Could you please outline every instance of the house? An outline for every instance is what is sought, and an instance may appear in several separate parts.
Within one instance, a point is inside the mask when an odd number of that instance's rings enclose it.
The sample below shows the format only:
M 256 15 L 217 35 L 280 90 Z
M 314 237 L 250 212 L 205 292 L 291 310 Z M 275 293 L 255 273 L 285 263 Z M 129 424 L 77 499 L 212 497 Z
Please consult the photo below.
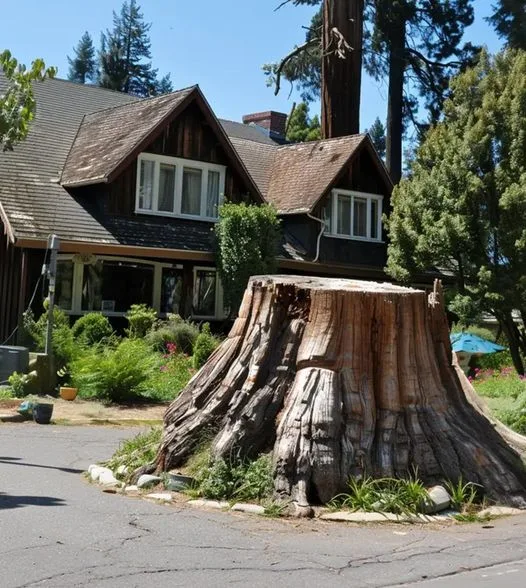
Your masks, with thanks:
M 0 341 L 5 340 L 13 331 L 31 300 L 42 301 L 41 267 L 47 259 L 47 237 L 53 232 L 60 237 L 55 303 L 72 317 L 97 310 L 117 320 L 134 303 L 146 302 L 163 315 L 172 311 L 201 320 L 221 320 L 225 315 L 221 285 L 216 273 L 212 230 L 222 199 L 238 202 L 274 204 L 283 220 L 283 243 L 279 258 L 280 272 L 382 279 L 386 256 L 386 237 L 382 225 L 382 212 L 388 212 L 392 184 L 367 135 L 362 135 L 295 145 L 282 144 L 284 115 L 270 112 L 247 116 L 244 124 L 217 119 L 198 86 L 146 100 L 104 89 L 55 79 L 35 84 L 37 113 L 27 140 L 10 152 L 0 154 L 0 214 L 3 236 L 0 248 Z

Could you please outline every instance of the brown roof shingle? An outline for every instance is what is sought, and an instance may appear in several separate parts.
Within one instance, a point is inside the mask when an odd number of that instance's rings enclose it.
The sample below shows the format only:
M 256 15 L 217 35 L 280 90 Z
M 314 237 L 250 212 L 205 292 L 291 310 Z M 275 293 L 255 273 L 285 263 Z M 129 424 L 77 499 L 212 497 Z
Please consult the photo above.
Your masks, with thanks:
M 61 184 L 70 187 L 107 181 L 109 176 L 149 135 L 160 124 L 196 89 L 196 86 L 151 99 L 145 99 L 85 115 L 67 158 L 61 178 Z

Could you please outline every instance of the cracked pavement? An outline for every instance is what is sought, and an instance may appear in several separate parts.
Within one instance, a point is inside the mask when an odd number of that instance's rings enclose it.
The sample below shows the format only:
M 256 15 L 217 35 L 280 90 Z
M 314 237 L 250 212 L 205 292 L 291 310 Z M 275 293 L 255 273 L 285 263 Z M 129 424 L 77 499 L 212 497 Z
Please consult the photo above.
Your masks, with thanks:
M 80 474 L 89 464 L 109 457 L 120 441 L 135 434 L 138 430 L 103 427 L 66 427 L 6 424 L 0 426 L 0 585 L 4 588 L 40 587 L 157 587 L 161 582 L 168 586 L 216 587 L 237 585 L 254 587 L 273 586 L 300 587 L 308 585 L 367 587 L 409 586 L 436 587 L 502 586 L 522 588 L 526 571 L 526 514 L 489 523 L 451 526 L 397 525 L 360 526 L 311 520 L 276 520 L 238 513 L 211 512 L 178 505 L 158 505 L 139 499 L 103 493 L 99 488 L 86 482 Z

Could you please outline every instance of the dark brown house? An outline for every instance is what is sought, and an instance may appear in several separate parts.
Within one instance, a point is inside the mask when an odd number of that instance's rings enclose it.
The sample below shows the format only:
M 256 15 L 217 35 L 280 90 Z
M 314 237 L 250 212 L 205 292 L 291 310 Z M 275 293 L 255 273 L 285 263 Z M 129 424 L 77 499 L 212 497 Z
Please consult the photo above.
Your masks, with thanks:
M 218 320 L 224 317 L 223 295 L 214 260 L 212 230 L 221 201 L 274 204 L 283 218 L 284 237 L 279 263 L 282 272 L 382 279 L 387 247 L 381 217 L 388 210 L 392 184 L 368 137 L 363 135 L 296 145 L 281 145 L 273 139 L 272 120 L 281 118 L 269 112 L 269 125 L 261 117 L 251 125 L 218 120 L 197 86 L 154 98 L 142 100 L 104 89 L 57 80 L 47 80 L 36 85 L 37 114 L 28 139 L 10 152 L 0 154 L 0 218 L 3 234 L 0 250 L 0 343 L 14 330 L 35 291 L 41 301 L 39 279 L 47 254 L 47 237 L 53 232 L 61 237 L 56 294 L 57 305 L 73 316 L 97 310 L 111 317 L 121 317 L 132 303 L 143 302 L 153 306 L 161 316 L 170 312 L 207 320 Z

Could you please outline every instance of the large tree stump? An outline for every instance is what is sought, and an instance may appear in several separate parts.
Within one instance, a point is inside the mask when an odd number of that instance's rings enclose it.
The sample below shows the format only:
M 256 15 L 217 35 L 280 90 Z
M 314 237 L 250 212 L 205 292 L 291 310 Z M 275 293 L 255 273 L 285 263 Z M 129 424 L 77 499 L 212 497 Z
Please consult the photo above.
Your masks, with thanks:
M 181 466 L 207 432 L 214 431 L 212 450 L 214 457 L 251 456 L 272 450 L 276 494 L 304 505 L 327 501 L 345 488 L 350 476 L 403 477 L 414 471 L 427 483 L 461 479 L 481 484 L 488 496 L 506 504 L 526 508 L 526 471 L 518 453 L 507 443 L 474 402 L 468 400 L 453 361 L 440 287 L 428 297 L 423 291 L 386 284 L 348 280 L 285 276 L 253 277 L 248 285 L 237 319 L 229 335 L 166 412 L 163 438 L 154 468 L 161 471 Z

